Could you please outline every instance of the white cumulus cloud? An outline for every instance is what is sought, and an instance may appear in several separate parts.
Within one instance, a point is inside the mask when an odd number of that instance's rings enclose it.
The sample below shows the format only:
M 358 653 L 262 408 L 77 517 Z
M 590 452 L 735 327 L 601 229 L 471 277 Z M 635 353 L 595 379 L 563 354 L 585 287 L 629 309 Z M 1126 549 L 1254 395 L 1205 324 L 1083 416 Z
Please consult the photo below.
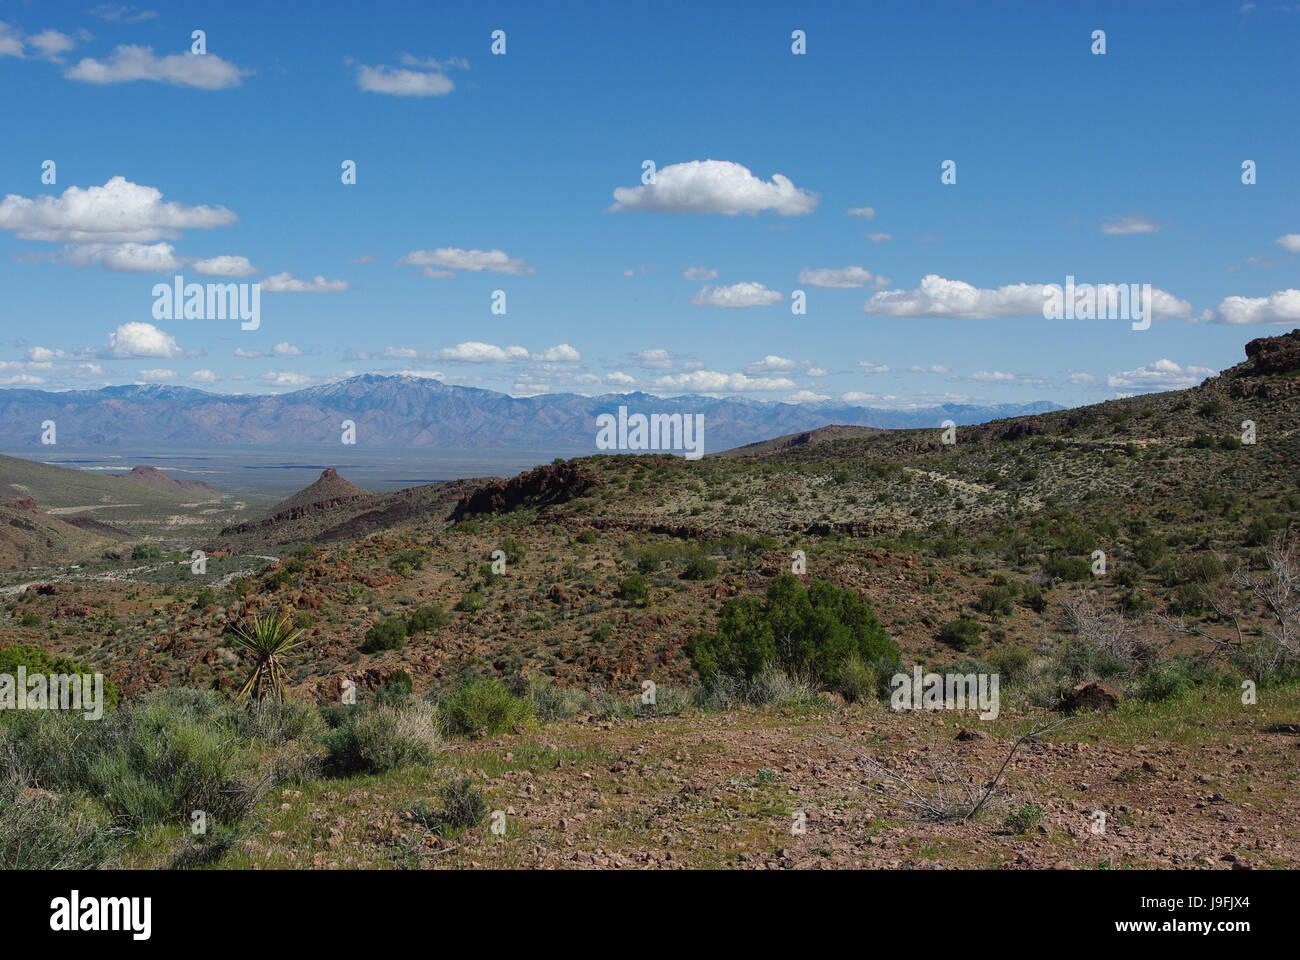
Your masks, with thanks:
M 931 274 L 922 278 L 919 288 L 877 292 L 866 302 L 865 311 L 873 315 L 907 317 L 981 319 L 1032 316 L 1042 316 L 1050 285 L 1021 283 L 1007 285 L 994 289 L 982 289 L 967 283 Z M 1155 320 L 1189 316 L 1191 304 L 1158 288 L 1152 288 L 1151 314 Z M 1096 288 L 1099 303 L 1104 301 L 1106 292 L 1114 286 L 1098 284 Z
M 798 361 L 776 355 L 768 354 L 763 359 L 746 365 L 745 372 L 753 375 L 767 373 L 795 371 L 799 369 L 801 365 Z
M 173 246 L 165 242 L 146 244 L 130 242 L 119 244 L 88 244 L 67 246 L 61 260 L 74 266 L 83 267 L 98 263 L 110 271 L 131 273 L 168 272 L 180 269 L 184 263 L 175 255 Z
M 109 356 L 120 358 L 137 357 L 166 358 L 179 355 L 181 350 L 173 336 L 147 322 L 130 322 L 121 325 L 108 335 L 106 351 Z
M 685 390 L 707 393 L 787 390 L 795 388 L 796 384 L 791 379 L 780 377 L 753 377 L 740 373 L 729 374 L 715 371 L 699 370 L 693 372 L 658 377 L 654 381 L 654 386 L 659 389 Z
M 785 216 L 796 216 L 811 213 L 818 204 L 816 197 L 807 191 L 796 187 L 790 179 L 780 174 L 774 174 L 771 181 L 763 181 L 741 164 L 710 159 L 669 165 L 657 170 L 653 183 L 614 189 L 613 211 L 644 211 L 678 213 L 756 214 L 766 210 Z
M 737 308 L 764 306 L 783 301 L 785 297 L 782 293 L 768 289 L 764 284 L 752 282 L 742 282 L 736 284 L 721 286 L 705 286 L 690 300 L 694 305 Z
M 1162 359 L 1132 370 L 1109 375 L 1106 382 L 1110 388 L 1145 390 L 1167 390 L 1182 389 L 1194 386 L 1206 378 L 1215 375 L 1216 371 L 1209 368 L 1193 366 L 1182 366 L 1168 359 Z
M 224 207 L 189 207 L 173 202 L 163 202 L 160 189 L 131 183 L 122 176 L 114 176 L 105 185 L 86 188 L 68 187 L 61 196 L 46 195 L 31 199 L 10 193 L 0 203 L 0 230 L 9 231 L 26 240 L 61 243 L 102 243 L 153 242 L 163 239 L 175 239 L 183 229 L 205 229 L 228 225 L 236 220 L 235 214 Z
M 1200 319 L 1204 322 L 1211 322 L 1227 324 L 1285 324 L 1300 323 L 1300 290 L 1292 288 L 1275 292 L 1264 297 L 1254 298 L 1234 295 L 1223 299 L 1215 310 L 1204 312 Z

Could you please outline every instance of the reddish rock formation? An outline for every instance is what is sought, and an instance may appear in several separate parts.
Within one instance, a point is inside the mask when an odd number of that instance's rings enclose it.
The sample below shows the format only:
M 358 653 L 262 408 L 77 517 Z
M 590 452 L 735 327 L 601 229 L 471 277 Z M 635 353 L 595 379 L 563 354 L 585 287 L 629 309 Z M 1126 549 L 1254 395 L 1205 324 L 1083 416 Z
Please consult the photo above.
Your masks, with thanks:
M 1272 337 L 1258 338 L 1247 343 L 1245 349 L 1246 356 L 1252 361 L 1251 373 L 1258 375 L 1274 374 L 1300 370 L 1300 328 L 1283 335 Z
M 459 520 L 470 515 L 504 513 L 523 505 L 537 506 L 563 503 L 580 496 L 592 487 L 600 485 L 599 479 L 587 469 L 566 462 L 539 467 L 506 481 L 498 480 L 492 481 L 460 500 L 453 511 L 452 519 Z

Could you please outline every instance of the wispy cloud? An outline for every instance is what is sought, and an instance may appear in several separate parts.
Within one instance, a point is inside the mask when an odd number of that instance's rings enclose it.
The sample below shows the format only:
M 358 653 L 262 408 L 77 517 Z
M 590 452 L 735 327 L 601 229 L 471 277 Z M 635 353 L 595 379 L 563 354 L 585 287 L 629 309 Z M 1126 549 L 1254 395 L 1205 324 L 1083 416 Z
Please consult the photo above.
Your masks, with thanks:
M 1149 216 L 1143 215 L 1129 215 L 1103 223 L 1099 231 L 1104 235 L 1140 235 L 1157 233 L 1161 228 L 1159 223 Z
M 241 85 L 241 75 L 249 72 L 213 54 L 196 54 L 188 52 L 157 57 L 149 46 L 123 45 L 116 48 L 111 56 L 102 60 L 86 57 L 64 74 L 68 79 L 99 85 L 145 81 L 210 90 L 227 89 Z
M 439 268 L 444 271 L 443 276 L 451 276 L 453 271 L 479 272 L 484 271 L 518 275 L 535 273 L 535 269 L 521 259 L 509 257 L 504 251 L 497 249 L 486 251 L 474 249 L 470 250 L 447 247 L 431 251 L 415 250 L 398 260 L 399 264 Z

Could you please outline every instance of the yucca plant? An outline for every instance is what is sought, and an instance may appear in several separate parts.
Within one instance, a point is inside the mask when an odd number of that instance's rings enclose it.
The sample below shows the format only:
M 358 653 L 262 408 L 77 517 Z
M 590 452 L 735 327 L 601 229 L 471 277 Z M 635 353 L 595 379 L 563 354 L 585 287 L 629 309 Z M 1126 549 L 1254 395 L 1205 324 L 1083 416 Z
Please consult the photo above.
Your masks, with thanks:
M 245 683 L 235 698 L 237 702 L 251 693 L 259 705 L 269 694 L 282 701 L 284 689 L 284 671 L 281 658 L 287 652 L 303 642 L 298 640 L 301 630 L 292 630 L 288 618 L 277 619 L 269 615 L 263 619 L 254 615 L 251 628 L 232 630 L 237 642 L 254 656 L 254 666 Z

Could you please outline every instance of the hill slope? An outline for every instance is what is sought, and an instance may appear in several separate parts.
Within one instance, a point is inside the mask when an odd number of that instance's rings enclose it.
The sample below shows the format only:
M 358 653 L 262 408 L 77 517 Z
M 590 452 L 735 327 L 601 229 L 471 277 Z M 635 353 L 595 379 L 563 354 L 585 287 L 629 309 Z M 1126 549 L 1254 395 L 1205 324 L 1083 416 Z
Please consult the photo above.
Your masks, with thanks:
M 72 524 L 45 513 L 31 497 L 2 497 L 0 501 L 0 568 L 13 568 L 71 562 L 88 558 L 119 538 L 109 531 Z
M 110 476 L 166 493 L 171 493 L 182 496 L 203 496 L 218 497 L 220 493 L 201 481 L 183 480 L 175 478 L 153 466 L 147 465 L 138 465 L 127 474 L 111 474 Z
M 163 489 L 146 482 L 125 481 L 119 476 L 105 475 L 0 455 L 0 495 L 31 497 L 46 509 L 56 508 L 69 509 L 81 506 L 98 506 L 127 505 L 164 508 L 173 508 L 184 500 L 194 498 L 188 491 Z

